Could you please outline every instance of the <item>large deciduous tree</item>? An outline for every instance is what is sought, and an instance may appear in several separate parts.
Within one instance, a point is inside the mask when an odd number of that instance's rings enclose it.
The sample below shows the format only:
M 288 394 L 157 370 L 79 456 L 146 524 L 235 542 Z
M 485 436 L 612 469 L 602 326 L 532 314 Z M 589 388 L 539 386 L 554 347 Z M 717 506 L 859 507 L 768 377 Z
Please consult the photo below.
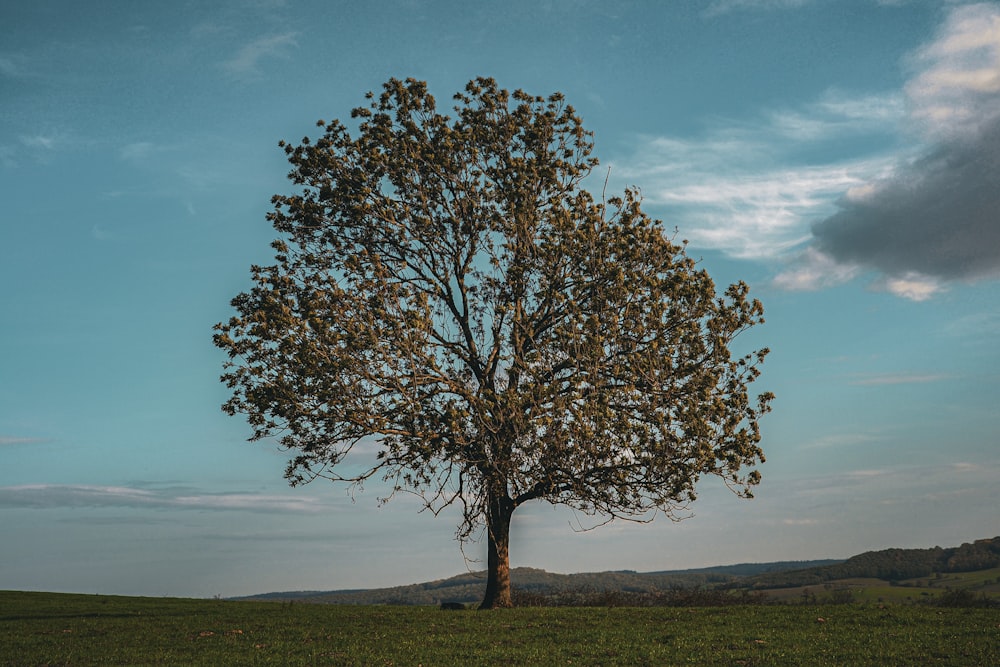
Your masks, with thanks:
M 319 123 L 323 136 L 284 147 L 299 194 L 274 196 L 275 265 L 252 268 L 253 288 L 232 300 L 237 315 L 216 327 L 215 344 L 230 354 L 222 379 L 233 392 L 224 411 L 247 414 L 255 439 L 275 437 L 293 454 L 285 474 L 293 485 L 320 477 L 356 483 L 380 475 L 395 490 L 414 490 L 433 512 L 457 503 L 464 515 L 456 536 L 475 539 L 483 527 L 489 564 L 484 608 L 511 606 L 508 541 L 512 512 L 527 501 L 544 500 L 610 519 L 648 520 L 659 511 L 673 517 L 695 497 L 695 484 L 702 475 L 719 475 L 737 494 L 748 497 L 759 480 L 759 417 L 767 411 L 771 394 L 747 395 L 767 349 L 734 358 L 729 348 L 735 336 L 762 321 L 762 307 L 739 282 L 718 295 L 712 280 L 662 226 L 643 212 L 637 190 L 599 201 L 580 186 L 596 164 L 591 135 L 559 93 L 546 98 L 500 89 L 494 80 L 479 78 L 456 95 L 453 116 L 440 113 L 424 82 L 392 79 L 364 106 L 353 110 L 355 134 L 338 121 Z M 345 457 L 362 440 L 378 443 L 378 455 L 362 469 L 343 470 Z

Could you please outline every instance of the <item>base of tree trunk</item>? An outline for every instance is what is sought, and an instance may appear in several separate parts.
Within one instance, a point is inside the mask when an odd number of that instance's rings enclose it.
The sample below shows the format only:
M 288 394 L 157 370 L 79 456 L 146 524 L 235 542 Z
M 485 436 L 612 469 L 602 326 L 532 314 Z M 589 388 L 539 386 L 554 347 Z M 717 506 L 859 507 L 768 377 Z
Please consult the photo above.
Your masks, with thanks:
M 515 506 L 505 494 L 491 501 L 491 509 L 488 517 L 487 536 L 487 584 L 484 599 L 478 609 L 493 609 L 513 607 L 511 588 L 509 556 L 509 540 L 511 516 Z
M 480 610 L 507 608 L 511 608 L 514 606 L 509 596 L 505 599 L 497 599 L 491 600 L 485 599 L 478 608 Z

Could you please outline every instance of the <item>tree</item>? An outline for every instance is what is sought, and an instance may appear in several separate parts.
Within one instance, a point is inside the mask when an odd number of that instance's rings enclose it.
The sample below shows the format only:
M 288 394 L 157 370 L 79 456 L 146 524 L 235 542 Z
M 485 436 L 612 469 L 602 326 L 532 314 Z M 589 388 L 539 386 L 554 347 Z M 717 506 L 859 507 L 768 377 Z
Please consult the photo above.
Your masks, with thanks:
M 463 511 L 457 537 L 462 541 L 486 535 L 489 576 L 482 608 L 510 606 L 509 553 L 510 520 L 515 509 L 529 501 L 544 500 L 610 519 L 650 520 L 659 511 L 673 518 L 694 498 L 699 476 L 718 475 L 739 495 L 749 497 L 760 473 L 744 470 L 763 460 L 757 419 L 769 409 L 770 394 L 747 396 L 767 349 L 734 358 L 728 348 L 737 334 L 762 321 L 762 307 L 741 281 L 717 296 L 713 281 L 658 222 L 643 214 L 637 189 L 599 202 L 580 185 L 596 164 L 591 136 L 560 93 L 544 98 L 500 89 L 493 79 L 478 78 L 455 97 L 454 117 L 440 114 L 424 82 L 392 79 L 351 114 L 358 126 L 354 137 L 340 121 L 319 122 L 323 136 L 284 147 L 299 194 L 275 196 L 269 218 L 277 232 L 274 266 L 252 266 L 253 288 L 231 301 L 238 315 L 216 326 L 215 344 L 230 355 L 222 379 L 233 392 L 223 410 L 247 415 L 254 440 L 273 437 L 294 453 L 285 473 L 292 486 L 320 477 L 359 484 L 379 474 L 395 491 L 414 491 L 435 514 L 453 504 Z M 362 440 L 378 443 L 378 455 L 363 471 L 344 469 L 343 460 Z

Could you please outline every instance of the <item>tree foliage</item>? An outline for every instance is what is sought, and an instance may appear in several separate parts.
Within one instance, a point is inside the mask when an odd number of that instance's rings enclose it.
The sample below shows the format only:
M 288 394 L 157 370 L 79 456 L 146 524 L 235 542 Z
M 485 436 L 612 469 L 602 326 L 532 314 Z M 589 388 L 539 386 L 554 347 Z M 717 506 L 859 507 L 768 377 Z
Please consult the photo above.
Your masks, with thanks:
M 695 497 L 695 482 L 704 474 L 716 475 L 745 497 L 760 478 L 753 466 L 763 460 L 757 419 L 769 409 L 770 393 L 751 398 L 748 391 L 767 349 L 733 359 L 729 348 L 735 336 L 762 321 L 762 306 L 740 282 L 717 294 L 712 280 L 662 226 L 643 212 L 637 189 L 599 201 L 580 185 L 596 165 L 591 135 L 559 93 L 545 98 L 501 89 L 492 79 L 479 78 L 455 96 L 454 116 L 440 113 L 424 82 L 392 79 L 351 114 L 357 127 L 354 135 L 340 121 L 319 122 L 323 136 L 294 145 L 283 143 L 299 193 L 274 196 L 275 264 L 252 267 L 253 288 L 232 300 L 237 315 L 216 327 L 215 343 L 231 356 L 222 379 L 233 392 L 224 410 L 247 415 L 255 439 L 275 437 L 294 454 L 285 474 L 293 485 L 320 477 L 357 483 L 379 475 L 397 489 L 415 491 L 434 512 L 457 502 L 464 513 L 457 537 L 467 539 L 486 526 L 491 577 L 486 606 L 509 604 L 509 582 L 493 571 L 506 566 L 510 514 L 525 501 L 544 500 L 610 518 L 646 519 L 657 510 L 673 516 Z M 364 471 L 343 469 L 342 461 L 361 441 L 378 441 L 378 459 Z

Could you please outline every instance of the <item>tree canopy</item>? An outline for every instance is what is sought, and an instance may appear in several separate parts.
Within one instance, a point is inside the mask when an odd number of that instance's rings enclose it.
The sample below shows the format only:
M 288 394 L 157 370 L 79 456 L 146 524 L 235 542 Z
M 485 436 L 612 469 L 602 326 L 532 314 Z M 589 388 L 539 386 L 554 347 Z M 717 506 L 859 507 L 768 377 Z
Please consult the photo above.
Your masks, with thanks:
M 474 538 L 485 527 L 489 575 L 483 607 L 509 606 L 509 526 L 514 508 L 540 499 L 604 517 L 646 520 L 658 512 L 674 516 L 695 497 L 695 484 L 702 475 L 717 475 L 739 495 L 750 496 L 762 456 L 758 418 L 769 410 L 770 393 L 748 394 L 767 349 L 734 358 L 729 348 L 736 335 L 763 321 L 761 305 L 740 281 L 718 294 L 712 280 L 661 222 L 644 214 L 638 189 L 598 199 L 581 186 L 596 165 L 592 137 L 560 93 L 544 97 L 502 90 L 493 79 L 478 78 L 456 95 L 452 116 L 440 112 L 424 81 L 392 79 L 351 114 L 356 131 L 337 121 L 319 122 L 323 136 L 284 146 L 298 193 L 273 197 L 274 265 L 252 267 L 253 288 L 232 300 L 237 315 L 216 326 L 215 343 L 230 355 L 222 379 L 233 392 L 224 410 L 247 415 L 255 439 L 276 437 L 293 454 L 285 474 L 293 485 L 320 477 L 358 483 L 378 475 L 397 490 L 414 491 L 436 512 L 455 503 L 463 509 L 458 538 Z M 363 471 L 344 467 L 344 460 L 361 441 L 378 443 L 377 459 Z

